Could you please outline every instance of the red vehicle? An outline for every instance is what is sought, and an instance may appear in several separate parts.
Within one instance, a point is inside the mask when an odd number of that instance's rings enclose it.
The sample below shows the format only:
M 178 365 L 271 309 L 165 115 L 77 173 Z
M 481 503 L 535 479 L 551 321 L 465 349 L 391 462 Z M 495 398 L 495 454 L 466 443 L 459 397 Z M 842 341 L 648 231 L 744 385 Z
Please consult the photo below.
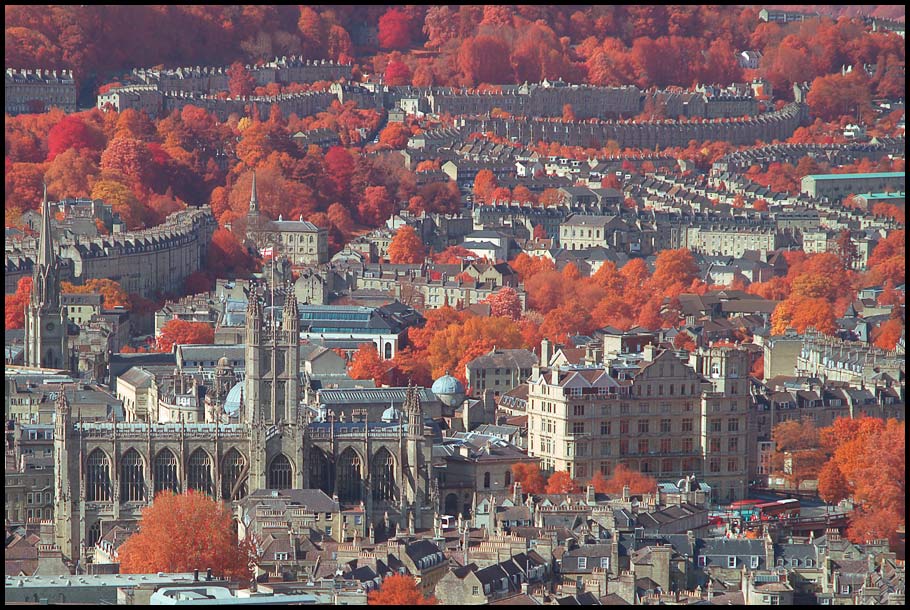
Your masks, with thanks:
M 759 519 L 763 521 L 791 518 L 800 516 L 800 503 L 798 499 L 791 498 L 758 504 L 754 506 L 756 512 Z

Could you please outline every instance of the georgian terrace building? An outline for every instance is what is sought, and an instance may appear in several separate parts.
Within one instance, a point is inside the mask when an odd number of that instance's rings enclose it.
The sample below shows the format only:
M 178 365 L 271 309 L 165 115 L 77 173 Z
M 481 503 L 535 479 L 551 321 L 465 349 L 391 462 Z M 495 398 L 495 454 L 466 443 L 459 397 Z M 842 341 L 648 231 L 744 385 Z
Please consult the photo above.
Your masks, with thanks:
M 588 479 L 598 471 L 608 478 L 619 464 L 662 478 L 676 479 L 695 474 L 710 484 L 719 499 L 739 499 L 745 497 L 748 479 L 746 459 L 747 425 L 750 402 L 748 382 L 749 358 L 746 352 L 730 348 L 701 348 L 686 363 L 669 350 L 659 352 L 652 346 L 646 346 L 640 367 L 627 372 L 601 365 L 593 367 L 535 365 L 528 383 L 528 455 L 541 458 L 543 468 L 550 470 L 567 470 L 573 478 Z

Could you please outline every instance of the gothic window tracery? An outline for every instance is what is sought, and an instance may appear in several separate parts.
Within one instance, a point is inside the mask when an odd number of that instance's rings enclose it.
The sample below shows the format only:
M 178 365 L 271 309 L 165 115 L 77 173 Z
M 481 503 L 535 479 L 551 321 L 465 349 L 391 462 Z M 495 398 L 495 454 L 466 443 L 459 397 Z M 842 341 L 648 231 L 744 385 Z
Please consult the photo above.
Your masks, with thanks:
M 246 495 L 246 483 L 240 483 L 246 464 L 244 457 L 235 449 L 231 448 L 222 460 L 222 498 L 229 501 L 239 499 Z M 237 487 L 236 493 L 233 489 Z
M 155 494 L 167 490 L 180 494 L 180 485 L 177 470 L 177 457 L 168 449 L 163 449 L 156 457 L 154 463 L 154 480 Z
M 362 474 L 361 467 L 362 465 L 360 456 L 349 446 L 341 455 L 339 459 L 338 490 L 338 494 L 340 501 L 350 503 L 356 503 L 361 501 L 361 488 Z
M 396 484 L 394 467 L 395 465 L 394 458 L 390 452 L 386 449 L 382 447 L 375 455 L 372 461 L 372 466 L 371 481 L 373 493 L 373 499 L 379 501 L 388 501 L 393 502 L 397 501 L 399 492 Z
M 110 458 L 100 449 L 96 449 L 89 456 L 86 465 L 85 481 L 86 495 L 86 501 L 90 502 L 97 501 L 111 501 Z
M 146 500 L 145 495 L 144 469 L 142 459 L 138 452 L 134 449 L 130 449 L 125 453 L 121 459 L 120 468 L 120 500 L 122 503 L 131 502 L 140 502 Z
M 291 488 L 292 469 L 289 460 L 283 454 L 279 454 L 272 462 L 269 468 L 267 485 L 269 489 L 287 489 Z
M 214 488 L 212 470 L 212 458 L 202 449 L 197 449 L 191 456 L 189 462 L 187 484 L 188 488 L 195 489 L 209 495 L 214 495 Z

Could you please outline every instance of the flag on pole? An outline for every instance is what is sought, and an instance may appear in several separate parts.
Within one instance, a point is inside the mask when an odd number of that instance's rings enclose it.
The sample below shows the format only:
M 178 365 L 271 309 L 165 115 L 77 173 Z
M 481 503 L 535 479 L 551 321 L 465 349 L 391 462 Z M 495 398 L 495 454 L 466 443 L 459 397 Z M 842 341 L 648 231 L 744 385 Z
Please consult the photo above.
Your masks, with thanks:
M 266 248 L 261 251 L 262 256 L 264 259 L 273 257 L 274 255 L 274 247 L 270 246 L 271 247 Z

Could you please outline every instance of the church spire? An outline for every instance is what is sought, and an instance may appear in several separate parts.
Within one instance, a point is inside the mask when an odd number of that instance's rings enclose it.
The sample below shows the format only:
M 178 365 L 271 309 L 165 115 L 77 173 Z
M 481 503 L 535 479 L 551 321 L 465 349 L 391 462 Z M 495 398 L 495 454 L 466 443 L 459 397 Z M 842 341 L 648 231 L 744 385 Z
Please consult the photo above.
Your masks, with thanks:
M 47 185 L 44 183 L 42 206 L 42 217 L 39 240 L 38 254 L 36 263 L 40 267 L 46 267 L 54 264 L 54 252 L 52 238 L 50 216 L 50 209 L 47 196 Z
M 256 178 L 255 170 L 253 171 L 252 182 L 251 194 L 250 198 L 249 209 L 250 214 L 259 214 L 259 207 L 257 195 Z

